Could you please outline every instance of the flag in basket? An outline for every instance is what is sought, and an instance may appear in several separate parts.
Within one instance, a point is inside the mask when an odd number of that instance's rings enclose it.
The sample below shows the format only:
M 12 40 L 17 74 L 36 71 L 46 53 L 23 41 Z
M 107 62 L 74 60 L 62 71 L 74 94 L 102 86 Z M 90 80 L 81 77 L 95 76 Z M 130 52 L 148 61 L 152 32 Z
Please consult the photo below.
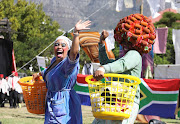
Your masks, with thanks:
M 89 92 L 88 85 L 86 81 L 85 80 L 86 76 L 89 76 L 87 75 L 78 74 L 77 79 L 77 81 L 74 87 L 74 89 L 75 89 L 77 94 L 79 95 L 81 100 L 81 104 L 84 105 L 91 106 Z

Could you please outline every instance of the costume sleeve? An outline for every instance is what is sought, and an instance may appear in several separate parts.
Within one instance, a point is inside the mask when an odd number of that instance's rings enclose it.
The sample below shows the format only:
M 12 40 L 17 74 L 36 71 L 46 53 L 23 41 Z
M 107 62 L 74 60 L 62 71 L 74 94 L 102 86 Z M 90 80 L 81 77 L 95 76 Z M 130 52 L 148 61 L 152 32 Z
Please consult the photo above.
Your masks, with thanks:
M 129 51 L 121 58 L 111 63 L 104 65 L 103 66 L 105 70 L 105 73 L 122 73 L 124 72 L 132 69 L 140 63 L 141 59 L 141 55 L 135 50 L 131 50 Z
M 79 52 L 77 55 L 76 59 L 74 61 L 70 60 L 69 55 L 69 51 L 68 54 L 67 59 L 64 63 L 63 66 L 64 70 L 63 68 L 65 75 L 69 75 L 73 70 L 73 69 L 77 68 L 75 69 L 79 70 Z
M 99 60 L 101 65 L 102 65 L 113 62 L 114 61 L 116 60 L 110 59 L 108 58 L 105 47 L 105 44 L 100 44 L 99 42 Z

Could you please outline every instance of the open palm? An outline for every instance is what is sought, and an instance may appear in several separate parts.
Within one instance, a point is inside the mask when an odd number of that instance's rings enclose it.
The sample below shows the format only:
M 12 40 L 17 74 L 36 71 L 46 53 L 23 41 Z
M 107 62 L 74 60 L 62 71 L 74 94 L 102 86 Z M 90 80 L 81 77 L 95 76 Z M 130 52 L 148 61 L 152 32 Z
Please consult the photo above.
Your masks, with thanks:
M 91 21 L 87 20 L 89 21 L 82 22 L 82 20 L 79 20 L 75 26 L 75 30 L 77 31 L 91 29 L 89 28 L 87 27 L 91 25 Z

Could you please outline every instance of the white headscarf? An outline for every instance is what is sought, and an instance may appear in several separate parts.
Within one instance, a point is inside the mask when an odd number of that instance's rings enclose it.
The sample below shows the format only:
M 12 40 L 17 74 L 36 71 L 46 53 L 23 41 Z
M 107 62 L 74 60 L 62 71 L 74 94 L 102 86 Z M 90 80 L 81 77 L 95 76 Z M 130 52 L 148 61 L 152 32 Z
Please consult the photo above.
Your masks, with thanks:
M 67 44 L 69 49 L 70 49 L 72 45 L 72 41 L 68 38 L 64 36 L 61 36 L 57 37 L 55 41 L 54 40 L 54 44 L 57 40 L 61 39 L 65 41 L 66 41 Z

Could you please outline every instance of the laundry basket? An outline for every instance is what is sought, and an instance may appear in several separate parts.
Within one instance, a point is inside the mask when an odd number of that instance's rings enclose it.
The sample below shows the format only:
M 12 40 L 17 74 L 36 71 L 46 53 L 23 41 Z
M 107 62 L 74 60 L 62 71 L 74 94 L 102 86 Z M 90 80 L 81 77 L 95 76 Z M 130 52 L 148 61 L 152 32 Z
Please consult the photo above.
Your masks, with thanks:
M 119 74 L 114 74 L 110 73 L 112 74 L 104 74 L 104 79 L 97 81 L 94 79 L 92 75 L 86 77 L 86 79 L 85 79 L 88 84 L 90 97 L 92 110 L 93 116 L 100 119 L 113 120 L 121 120 L 129 118 L 131 113 L 137 88 L 141 81 L 140 79 L 134 76 Z
M 45 101 L 46 91 L 47 93 L 46 85 L 42 78 L 43 77 L 41 77 L 36 80 L 32 82 L 32 76 L 27 76 L 29 77 L 24 77 L 19 80 L 18 82 L 21 86 L 22 87 L 24 100 L 26 104 L 27 109 L 30 113 L 37 114 L 44 114 L 45 112 Z

